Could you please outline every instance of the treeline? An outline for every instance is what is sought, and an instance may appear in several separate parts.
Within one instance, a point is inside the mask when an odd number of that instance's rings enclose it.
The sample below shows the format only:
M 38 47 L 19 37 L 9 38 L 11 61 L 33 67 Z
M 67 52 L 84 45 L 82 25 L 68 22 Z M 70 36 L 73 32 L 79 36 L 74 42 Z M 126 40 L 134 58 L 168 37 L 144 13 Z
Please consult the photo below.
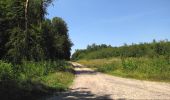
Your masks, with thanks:
M 32 61 L 51 60 L 62 59 L 69 59 L 70 57 L 70 52 L 72 44 L 71 40 L 69 38 L 67 25 L 63 19 L 58 17 L 53 18 L 52 20 L 45 18 L 45 16 L 47 13 L 47 7 L 51 4 L 53 0 L 1 0 L 0 3 L 0 59 L 1 59 L 15 63 L 19 63 L 23 60 Z
M 74 60 L 85 59 L 97 59 L 113 57 L 142 57 L 146 56 L 147 57 L 151 57 L 164 56 L 169 58 L 170 56 L 170 41 L 166 40 L 159 41 L 153 40 L 153 42 L 149 43 L 144 43 L 128 45 L 126 44 L 123 46 L 117 47 L 113 47 L 105 45 L 106 44 L 98 45 L 94 44 L 87 46 L 87 48 L 83 50 L 76 50 L 76 52 L 72 55 L 72 59 Z

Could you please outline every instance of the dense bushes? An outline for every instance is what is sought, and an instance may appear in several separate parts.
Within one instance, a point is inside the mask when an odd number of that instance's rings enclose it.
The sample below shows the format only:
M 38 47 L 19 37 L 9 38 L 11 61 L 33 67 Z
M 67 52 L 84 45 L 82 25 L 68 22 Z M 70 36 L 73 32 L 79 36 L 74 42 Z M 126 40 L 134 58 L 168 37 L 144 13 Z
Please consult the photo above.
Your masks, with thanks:
M 38 100 L 36 99 L 31 99 L 34 98 L 39 98 L 40 95 L 45 95 L 49 93 L 51 93 L 51 91 L 61 91 L 68 89 L 69 84 L 71 83 L 74 77 L 73 72 L 72 74 L 73 69 L 70 64 L 65 61 L 57 60 L 59 61 L 43 61 L 39 62 L 27 61 L 23 61 L 22 63 L 18 64 L 13 64 L 0 61 L 0 90 L 1 99 L 6 100 L 16 100 L 22 100 L 26 98 L 28 98 L 25 100 Z M 13 96 L 13 98 L 8 97 L 10 96 Z
M 138 66 L 137 63 L 134 59 L 130 58 L 128 59 L 124 60 L 126 59 L 122 59 L 122 65 L 124 70 L 128 71 L 132 71 L 136 70 Z
M 99 45 L 94 45 L 88 46 L 87 49 L 81 50 L 76 50 L 76 52 L 72 55 L 72 59 L 74 60 L 85 59 L 97 59 L 113 57 L 145 57 L 151 57 L 163 56 L 170 57 L 170 42 L 166 40 L 165 41 L 161 41 L 157 42 L 155 40 L 151 43 L 144 43 L 128 45 L 124 44 L 126 45 L 119 47 L 115 47 Z
M 164 80 L 165 80 L 169 81 L 170 80 L 169 75 L 170 77 L 170 64 L 168 64 L 167 59 L 164 57 L 157 57 L 155 58 L 130 58 L 126 59 L 126 61 L 127 62 L 123 63 L 123 67 L 124 73 L 128 73 L 130 75 L 134 77 L 138 77 L 146 79 Z
M 16 80 L 14 79 L 21 80 L 26 80 L 39 77 L 50 74 L 51 73 L 58 71 L 71 71 L 71 69 L 72 69 L 68 63 L 64 61 L 59 60 L 57 61 L 43 61 L 39 62 L 27 61 L 23 61 L 21 64 L 17 65 L 13 65 L 10 63 L 6 63 L 2 61 L 0 61 L 0 80 Z
M 13 71 L 12 64 L 10 63 L 6 63 L 0 60 L 0 81 L 3 80 L 11 80 L 12 79 L 14 74 L 13 75 Z

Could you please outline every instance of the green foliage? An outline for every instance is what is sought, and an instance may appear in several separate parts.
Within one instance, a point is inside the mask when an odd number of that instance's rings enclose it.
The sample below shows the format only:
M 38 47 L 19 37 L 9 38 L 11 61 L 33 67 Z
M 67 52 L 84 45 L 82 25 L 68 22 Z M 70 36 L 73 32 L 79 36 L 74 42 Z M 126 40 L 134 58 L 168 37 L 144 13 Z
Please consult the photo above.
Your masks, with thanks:
M 0 55 L 0 59 L 5 59 L 14 63 L 21 63 L 22 60 L 34 61 L 49 60 L 64 59 L 68 59 L 69 61 L 72 43 L 69 38 L 67 25 L 65 21 L 62 18 L 56 17 L 51 20 L 47 19 L 45 19 L 45 14 L 47 14 L 47 7 L 51 4 L 53 0 L 29 0 L 27 9 L 28 11 L 26 15 L 25 5 L 25 1 L 23 0 L 5 0 L 0 2 L 1 6 L 0 7 L 0 24 L 1 22 L 0 29 L 0 51 L 2 54 Z
M 122 61 L 123 69 L 127 71 L 133 71 L 137 69 L 137 65 L 135 61 L 134 62 L 133 58 L 129 58 L 129 59 L 124 60 L 126 59 L 122 59 Z
M 160 41 L 158 42 L 154 41 L 151 43 L 144 43 L 128 45 L 124 44 L 126 45 L 118 47 L 114 47 L 103 45 L 98 45 L 92 44 L 91 46 L 87 46 L 87 49 L 81 50 L 76 50 L 76 51 L 72 56 L 72 60 L 89 59 L 99 59 L 103 58 L 118 57 L 151 57 L 151 58 L 159 56 L 167 56 L 167 59 L 170 55 L 170 42 L 167 40 L 163 40 L 165 41 Z
M 73 69 L 70 64 L 64 61 L 43 61 L 39 62 L 27 61 L 22 61 L 22 63 L 15 65 L 17 64 L 12 65 L 11 63 L 6 63 L 2 61 L 0 61 L 0 91 L 1 99 L 5 100 L 9 100 L 3 98 L 8 98 L 9 96 L 13 96 L 12 100 L 20 100 L 20 98 L 25 99 L 25 97 L 26 97 L 30 98 L 27 100 L 29 100 L 33 97 L 35 97 L 41 95 L 41 93 L 46 93 L 42 95 L 44 95 L 48 93 L 50 93 L 55 90 L 56 91 L 62 91 L 68 89 L 69 85 L 72 83 L 74 76 L 74 75 L 72 72 Z M 8 86 L 8 90 L 7 88 Z M 7 96 L 6 94 L 7 92 Z
M 57 61 L 43 61 L 39 62 L 27 61 L 23 61 L 21 65 L 19 65 L 20 69 L 19 67 L 19 72 L 23 73 L 24 74 L 28 77 L 28 79 L 39 77 L 47 75 L 50 73 L 53 73 L 57 71 L 62 71 L 71 70 L 69 69 L 73 67 L 67 67 L 71 65 L 70 64 L 64 61 L 60 60 Z
M 146 57 L 132 58 L 133 57 L 123 58 L 115 58 L 103 59 L 87 60 L 83 60 L 77 61 L 80 63 L 85 65 L 89 67 L 91 67 L 97 70 L 98 71 L 106 73 L 113 75 L 117 75 L 118 76 L 134 78 L 139 79 L 149 80 L 164 81 L 170 81 L 170 63 L 168 63 L 167 58 L 163 56 L 159 56 L 159 57 L 150 58 Z M 115 60 L 116 59 L 118 60 Z
M 27 7 L 26 4 L 26 0 L 1 0 L 0 3 L 0 54 L 1 52 L 0 58 L 0 85 L 0 90 L 1 88 L 0 94 L 1 96 L 7 93 L 5 91 L 8 90 L 7 92 L 10 90 L 9 97 L 19 97 L 27 95 L 29 98 L 32 91 L 34 95 L 35 92 L 43 92 L 38 88 L 37 90 L 37 85 L 42 88 L 46 90 L 46 88 L 50 88 L 51 86 L 50 84 L 46 84 L 47 81 L 42 82 L 43 78 L 41 77 L 48 77 L 46 80 L 51 81 L 53 76 L 50 74 L 57 72 L 61 73 L 54 78 L 58 79 L 62 77 L 64 73 L 65 75 L 64 79 L 60 81 L 55 81 L 54 85 L 55 84 L 61 84 L 62 91 L 68 86 L 67 82 L 70 83 L 66 80 L 72 80 L 72 67 L 67 63 L 63 60 L 70 60 L 70 52 L 72 44 L 71 40 L 69 39 L 68 28 L 66 22 L 62 18 L 56 17 L 51 20 L 44 18 L 47 13 L 47 7 L 51 4 L 53 0 L 29 0 Z M 6 63 L 1 60 L 4 60 L 11 63 Z M 10 89 L 5 89 L 6 86 Z M 7 98 L 8 100 L 8 93 Z M 21 100 L 23 99 L 18 99 Z M 33 99 L 28 99 L 31 100 Z
M 52 21 L 50 20 L 45 20 L 42 25 L 42 32 L 41 36 L 42 38 L 41 45 L 44 51 L 44 52 L 46 59 L 68 59 L 69 61 L 70 57 L 70 52 L 72 44 L 72 43 L 69 38 L 68 33 L 67 25 L 61 18 L 57 17 L 53 18 Z
M 49 76 L 42 77 L 42 83 L 45 84 L 50 87 L 58 90 L 65 90 L 69 88 L 67 87 L 71 84 L 69 83 L 72 83 L 74 77 L 73 73 L 65 72 L 56 72 L 58 73 L 54 73 L 47 75 Z
M 13 77 L 13 71 L 12 64 L 10 63 L 6 63 L 0 60 L 0 81 L 5 80 L 11 80 Z
M 11 35 L 9 38 L 10 40 L 6 45 L 7 48 L 9 49 L 6 55 L 7 57 L 10 61 L 18 63 L 20 60 L 21 62 L 21 58 L 24 58 L 24 46 L 23 48 L 24 44 L 24 39 L 23 41 L 24 37 L 24 31 L 19 28 L 15 28 L 13 29 L 12 29 L 10 33 Z
M 117 66 L 113 63 L 109 64 L 105 64 L 101 66 L 98 68 L 97 67 L 97 71 L 102 72 L 106 72 L 114 70 L 118 69 L 117 68 Z
M 27 61 L 23 61 L 22 63 L 18 65 L 14 65 L 14 69 L 16 77 L 15 78 L 19 80 L 29 80 L 35 78 L 36 78 L 47 75 L 50 73 L 53 73 L 57 71 L 64 71 L 71 70 L 71 67 L 67 67 L 70 66 L 69 64 L 64 61 L 43 61 L 39 62 Z

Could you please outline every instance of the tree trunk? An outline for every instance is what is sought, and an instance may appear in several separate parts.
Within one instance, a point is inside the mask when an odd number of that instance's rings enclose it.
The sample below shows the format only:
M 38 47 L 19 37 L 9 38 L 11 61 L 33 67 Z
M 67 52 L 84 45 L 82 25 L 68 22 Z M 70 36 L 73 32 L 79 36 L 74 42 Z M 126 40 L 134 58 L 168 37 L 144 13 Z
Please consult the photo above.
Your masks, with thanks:
M 40 24 L 39 22 L 40 26 L 40 29 L 42 29 L 42 24 L 43 18 L 44 14 L 43 16 L 44 11 L 43 6 L 43 0 L 39 1 L 41 2 L 40 7 Z
M 28 29 L 28 6 L 29 0 L 26 0 L 25 7 L 25 31 L 29 30 Z
M 25 51 L 24 49 L 25 54 L 23 55 L 25 56 L 24 59 L 25 57 L 28 61 L 29 57 L 27 56 L 29 56 L 28 52 L 29 48 L 29 39 L 28 26 L 28 10 L 29 0 L 26 0 L 25 7 L 25 49 L 24 47 Z

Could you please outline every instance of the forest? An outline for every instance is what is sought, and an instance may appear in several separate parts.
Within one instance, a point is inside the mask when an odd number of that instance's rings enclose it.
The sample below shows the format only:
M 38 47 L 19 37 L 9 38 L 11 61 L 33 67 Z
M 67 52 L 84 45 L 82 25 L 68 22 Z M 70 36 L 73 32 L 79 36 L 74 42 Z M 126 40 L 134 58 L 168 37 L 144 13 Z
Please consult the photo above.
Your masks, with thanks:
M 149 43 L 145 43 L 133 44 L 129 45 L 125 44 L 123 46 L 117 47 L 111 47 L 113 46 L 103 44 L 99 45 L 94 44 L 90 45 L 88 45 L 86 49 L 78 50 L 72 55 L 72 60 L 78 62 L 96 70 L 100 72 L 123 77 L 134 78 L 143 80 L 160 81 L 170 81 L 170 41 L 166 40 L 163 40 L 159 41 L 153 40 L 153 42 Z
M 53 91 L 61 91 L 67 89 L 69 84 L 71 83 L 74 77 L 72 68 L 66 60 L 69 60 L 71 55 L 70 51 L 73 44 L 69 37 L 67 23 L 63 19 L 59 17 L 55 17 L 51 19 L 47 19 L 45 16 L 48 14 L 47 7 L 52 4 L 53 0 L 1 0 L 0 3 L 0 91 L 0 99 L 5 100 L 24 100 L 22 99 L 34 100 L 37 96 L 41 97 L 41 94 L 45 94 L 49 93 Z M 62 75 L 63 79 L 58 80 Z M 55 79 L 55 82 L 50 82 Z

